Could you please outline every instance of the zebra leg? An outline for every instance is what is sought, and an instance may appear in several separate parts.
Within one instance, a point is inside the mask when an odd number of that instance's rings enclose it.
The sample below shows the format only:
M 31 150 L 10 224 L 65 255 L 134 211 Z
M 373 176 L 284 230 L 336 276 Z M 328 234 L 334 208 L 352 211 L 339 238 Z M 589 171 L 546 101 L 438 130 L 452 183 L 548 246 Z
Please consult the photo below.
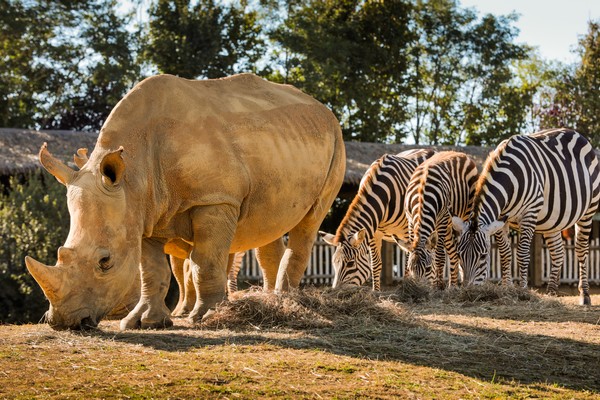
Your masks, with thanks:
M 511 244 L 508 236 L 509 228 L 508 223 L 504 228 L 495 233 L 495 237 L 499 252 L 500 256 L 501 266 L 501 272 L 502 284 L 507 286 L 513 284 L 512 277 L 512 267 L 511 269 L 512 259 Z
M 230 294 L 238 290 L 238 282 L 237 280 L 238 276 L 244 256 L 245 256 L 246 252 L 236 252 L 233 258 L 231 267 L 228 273 L 228 293 Z
M 444 242 L 439 239 L 434 250 L 433 266 L 432 266 L 435 270 L 434 286 L 441 290 L 445 289 L 444 273 L 446 261 L 446 254 L 444 248 Z
M 580 305 L 591 305 L 591 299 L 589 294 L 588 271 L 589 238 L 591 230 L 592 224 L 591 216 L 586 216 L 586 218 L 579 221 L 576 225 L 576 240 L 575 249 L 579 264 L 579 282 L 578 287 L 580 295 Z
M 230 264 L 228 273 L 227 288 L 228 295 L 230 295 L 238 290 L 237 279 L 239 271 L 241 267 L 242 262 L 245 252 L 238 252 L 231 256 L 230 254 Z
M 264 281 L 263 286 L 263 291 L 271 291 L 275 289 L 275 287 L 279 266 L 285 250 L 285 246 L 283 242 L 283 238 L 280 238 L 268 244 L 256 249 L 256 256 L 263 274 Z
M 523 288 L 527 288 L 528 284 L 528 268 L 530 260 L 530 250 L 535 230 L 534 226 L 535 222 L 531 221 L 521 221 L 519 242 L 517 250 L 517 264 L 519 268 L 520 276 L 520 286 Z
M 560 230 L 559 232 L 543 234 L 550 252 L 551 260 L 551 270 L 550 279 L 548 283 L 547 292 L 550 295 L 557 295 L 561 269 L 564 264 L 564 247 Z
M 369 249 L 371 261 L 372 282 L 372 286 L 374 291 L 380 291 L 381 287 L 381 281 L 382 263 L 381 256 L 382 238 L 373 236 L 369 241 Z
M 439 234 L 443 241 L 446 253 L 450 261 L 450 286 L 458 286 L 459 276 L 459 269 L 460 261 L 456 247 L 456 244 L 454 236 L 451 213 L 447 213 L 447 217 L 445 219 L 440 225 L 439 230 Z M 445 263 L 445 257 L 444 259 L 444 265 Z M 437 259 L 437 252 L 436 257 Z

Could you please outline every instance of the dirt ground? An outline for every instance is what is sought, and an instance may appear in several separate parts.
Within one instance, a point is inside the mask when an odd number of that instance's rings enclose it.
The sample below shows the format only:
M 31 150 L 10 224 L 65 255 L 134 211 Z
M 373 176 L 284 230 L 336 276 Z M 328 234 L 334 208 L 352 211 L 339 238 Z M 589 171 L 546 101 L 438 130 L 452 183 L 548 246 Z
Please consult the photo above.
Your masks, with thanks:
M 75 398 L 138 399 L 165 398 L 217 398 L 240 399 L 266 398 L 349 399 L 433 398 L 442 399 L 517 398 L 596 399 L 600 397 L 600 295 L 593 295 L 591 308 L 579 306 L 577 296 L 551 298 L 531 292 L 512 291 L 498 294 L 492 289 L 469 292 L 458 290 L 448 294 L 406 293 L 406 288 L 378 294 L 366 290 L 336 291 L 314 288 L 279 296 L 250 290 L 236 294 L 233 300 L 220 306 L 213 318 L 200 325 L 192 325 L 185 319 L 175 319 L 175 326 L 169 330 L 118 331 L 118 321 L 103 321 L 97 330 L 81 332 L 57 332 L 45 325 L 0 325 L 0 398 L 19 399 Z

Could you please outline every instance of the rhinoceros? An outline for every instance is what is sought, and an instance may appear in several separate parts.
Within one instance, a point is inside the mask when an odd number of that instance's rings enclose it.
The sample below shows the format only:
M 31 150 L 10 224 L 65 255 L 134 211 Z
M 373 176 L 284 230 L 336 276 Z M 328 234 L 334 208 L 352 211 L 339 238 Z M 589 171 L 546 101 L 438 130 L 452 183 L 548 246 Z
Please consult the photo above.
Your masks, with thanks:
M 279 291 L 298 286 L 305 269 L 317 231 L 341 186 L 345 170 L 345 151 L 339 122 L 327 107 L 294 87 L 269 82 L 251 74 L 242 74 L 220 79 L 195 81 L 168 75 L 150 77 L 137 84 L 114 108 L 102 127 L 93 152 L 78 172 L 51 155 L 45 144 L 38 154 L 42 165 L 67 187 L 67 201 L 70 214 L 70 231 L 64 245 L 59 248 L 57 265 L 48 266 L 26 256 L 27 267 L 50 301 L 47 320 L 54 329 L 78 329 L 95 326 L 126 294 L 139 267 L 141 279 L 141 294 L 138 304 L 120 323 L 121 329 L 170 327 L 173 323 L 164 301 L 170 280 L 170 270 L 164 254 L 164 245 L 178 238 L 192 245 L 190 258 L 197 298 L 189 319 L 196 321 L 225 297 L 228 254 L 257 247 L 267 286 Z M 281 236 L 289 232 L 287 248 L 282 246 Z

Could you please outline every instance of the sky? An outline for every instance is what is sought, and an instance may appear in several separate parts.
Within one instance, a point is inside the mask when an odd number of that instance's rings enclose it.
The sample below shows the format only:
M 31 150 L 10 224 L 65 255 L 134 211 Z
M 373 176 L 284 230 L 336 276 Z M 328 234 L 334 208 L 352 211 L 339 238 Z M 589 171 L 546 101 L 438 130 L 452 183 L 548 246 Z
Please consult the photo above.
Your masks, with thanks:
M 545 59 L 571 63 L 576 61 L 579 57 L 569 51 L 575 48 L 578 42 L 578 36 L 586 34 L 589 20 L 600 21 L 600 0 L 465 0 L 459 0 L 462 7 L 474 7 L 482 14 L 506 15 L 514 11 L 520 15 L 515 25 L 521 31 L 516 40 L 517 43 L 524 43 L 537 47 L 541 56 Z

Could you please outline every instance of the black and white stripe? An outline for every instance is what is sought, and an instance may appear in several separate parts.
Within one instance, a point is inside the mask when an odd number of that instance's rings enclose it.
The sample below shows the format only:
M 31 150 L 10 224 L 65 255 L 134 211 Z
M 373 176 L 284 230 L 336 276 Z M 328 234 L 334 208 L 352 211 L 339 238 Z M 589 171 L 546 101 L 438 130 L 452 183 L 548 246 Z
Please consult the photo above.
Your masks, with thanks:
M 600 170 L 597 156 L 589 141 L 577 132 L 566 129 L 552 129 L 529 135 L 514 136 L 500 144 L 489 156 L 477 184 L 472 219 L 466 224 L 456 221 L 462 232 L 457 245 L 466 282 L 481 282 L 486 276 L 490 245 L 490 235 L 494 233 L 501 246 L 508 247 L 508 226 L 520 230 L 517 259 L 522 287 L 526 287 L 531 242 L 535 232 L 542 232 L 551 252 L 552 268 L 548 292 L 556 294 L 560 271 L 564 262 L 564 250 L 561 238 L 561 231 L 574 225 L 576 229 L 576 252 L 579 263 L 579 287 L 582 303 L 590 305 L 589 288 L 587 277 L 587 260 L 592 219 L 597 210 L 600 197 Z M 506 251 L 503 262 L 503 274 L 510 274 L 510 252 Z M 502 278 L 506 282 L 510 282 L 510 276 Z
M 385 155 L 373 163 L 363 177 L 358 191 L 335 235 L 320 232 L 327 243 L 337 247 L 332 259 L 335 271 L 334 287 L 344 284 L 360 286 L 372 275 L 374 290 L 379 290 L 382 265 L 381 258 L 381 250 L 382 240 L 393 241 L 394 235 L 404 240 L 408 240 L 408 228 L 404 206 L 404 198 L 407 185 L 414 170 L 420 163 L 434 154 L 433 150 L 410 150 L 394 155 Z
M 409 247 L 410 253 L 406 272 L 418 278 L 425 278 L 440 288 L 444 288 L 444 271 L 447 253 L 450 260 L 450 285 L 457 285 L 459 260 L 456 249 L 452 221 L 454 215 L 466 221 L 471 213 L 478 172 L 475 162 L 465 154 L 452 151 L 444 151 L 436 154 L 421 164 L 415 171 L 408 185 L 405 203 L 409 232 Z

